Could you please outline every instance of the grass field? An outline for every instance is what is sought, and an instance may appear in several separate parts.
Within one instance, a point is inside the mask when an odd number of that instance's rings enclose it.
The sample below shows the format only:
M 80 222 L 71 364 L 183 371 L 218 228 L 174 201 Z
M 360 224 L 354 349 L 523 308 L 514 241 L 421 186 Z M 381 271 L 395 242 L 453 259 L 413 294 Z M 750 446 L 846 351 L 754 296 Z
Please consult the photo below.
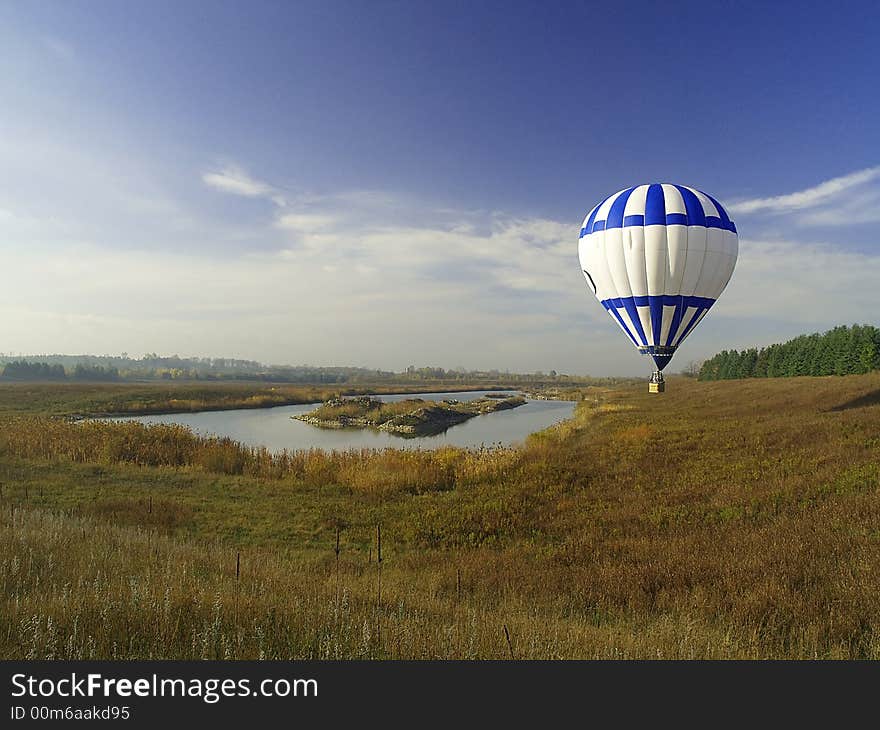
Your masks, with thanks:
M 75 423 L 53 416 L 125 408 L 129 398 L 158 404 L 169 395 L 146 385 L 110 393 L 104 386 L 3 386 L 0 390 L 0 656 L 40 658 L 637 658 L 879 658 L 880 638 L 880 372 L 862 376 L 712 382 L 670 377 L 666 395 L 649 396 L 645 386 L 581 387 L 573 420 L 532 437 L 519 449 L 270 454 L 219 439 L 200 439 L 176 427 Z M 382 563 L 377 563 L 377 529 L 381 525 Z

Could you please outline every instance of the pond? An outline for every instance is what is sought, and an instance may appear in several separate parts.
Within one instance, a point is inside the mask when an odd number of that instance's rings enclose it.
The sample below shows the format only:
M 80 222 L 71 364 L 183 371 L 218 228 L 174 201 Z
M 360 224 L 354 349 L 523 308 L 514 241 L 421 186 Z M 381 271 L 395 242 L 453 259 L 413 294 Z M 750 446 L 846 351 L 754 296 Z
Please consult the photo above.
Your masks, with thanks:
M 145 423 L 169 423 L 187 426 L 198 434 L 228 437 L 251 446 L 263 446 L 273 451 L 318 448 L 328 450 L 341 450 L 367 448 L 434 448 L 447 445 L 465 447 L 509 445 L 521 442 L 531 433 L 544 429 L 571 417 L 576 403 L 567 401 L 529 399 L 527 403 L 517 408 L 474 417 L 439 434 L 413 438 L 404 438 L 384 432 L 367 429 L 323 429 L 291 418 L 292 415 L 307 413 L 315 408 L 317 404 L 309 404 L 256 409 L 245 409 L 191 413 L 122 417 L 112 420 L 130 420 Z M 415 398 L 429 400 L 457 399 L 461 402 L 485 397 L 489 390 L 447 393 L 387 394 L 372 396 L 386 402 Z

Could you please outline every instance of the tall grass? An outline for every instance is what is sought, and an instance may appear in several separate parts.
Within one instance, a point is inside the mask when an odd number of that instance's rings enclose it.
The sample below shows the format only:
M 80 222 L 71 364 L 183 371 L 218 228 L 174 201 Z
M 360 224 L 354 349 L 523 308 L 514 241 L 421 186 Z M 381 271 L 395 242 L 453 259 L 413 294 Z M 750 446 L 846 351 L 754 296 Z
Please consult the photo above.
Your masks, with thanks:
M 516 462 L 518 455 L 513 449 L 496 448 L 473 451 L 449 447 L 429 450 L 363 449 L 329 452 L 316 449 L 274 452 L 265 448 L 251 447 L 224 437 L 202 437 L 179 425 L 94 421 L 74 422 L 42 417 L 21 417 L 0 422 L 0 453 L 26 459 L 65 459 L 77 463 L 107 464 L 127 463 L 150 467 L 189 467 L 211 473 L 248 476 L 263 479 L 288 479 L 311 485 L 333 484 L 370 492 L 421 492 L 451 489 L 455 486 L 503 476 L 506 467 Z
M 38 418 L 0 424 L 0 655 L 7 657 L 432 658 L 608 658 L 877 658 L 880 653 L 880 398 L 880 374 L 853 377 L 706 383 L 674 378 L 660 399 L 639 388 L 583 391 L 574 419 L 532 437 L 519 449 L 266 454 L 229 443 L 129 424 L 71 424 Z M 375 550 L 376 524 L 382 533 L 381 601 Z

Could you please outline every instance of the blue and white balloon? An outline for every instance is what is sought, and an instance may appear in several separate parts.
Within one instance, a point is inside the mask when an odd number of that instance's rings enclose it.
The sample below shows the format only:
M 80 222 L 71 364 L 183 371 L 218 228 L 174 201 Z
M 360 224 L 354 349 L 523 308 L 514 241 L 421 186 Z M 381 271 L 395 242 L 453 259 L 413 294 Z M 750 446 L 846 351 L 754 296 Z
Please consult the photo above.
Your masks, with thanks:
M 590 211 L 582 224 L 579 241 L 579 259 L 586 281 L 597 298 L 642 354 L 650 355 L 660 372 L 669 363 L 676 350 L 700 322 L 725 288 L 732 275 L 738 255 L 738 239 L 735 225 L 719 202 L 699 190 L 675 184 L 652 184 L 631 187 L 609 196 Z

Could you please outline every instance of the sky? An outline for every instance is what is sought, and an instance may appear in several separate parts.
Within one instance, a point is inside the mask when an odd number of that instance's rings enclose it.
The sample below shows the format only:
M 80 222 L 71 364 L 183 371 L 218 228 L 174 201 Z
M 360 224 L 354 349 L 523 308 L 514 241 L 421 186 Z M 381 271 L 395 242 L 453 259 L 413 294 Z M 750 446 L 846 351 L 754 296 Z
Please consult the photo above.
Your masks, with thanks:
M 880 9 L 875 3 L 747 2 L 266 2 L 0 2 L 0 352 L 241 357 L 274 364 L 354 365 L 400 371 L 410 365 L 637 376 L 651 369 L 589 292 L 578 266 L 577 239 L 584 214 L 620 188 L 648 182 L 672 182 L 700 188 L 725 204 L 740 230 L 740 258 L 727 291 L 675 356 L 671 372 L 725 349 L 767 344 L 846 323 L 876 323 L 880 304 L 880 96 L 877 92 Z

